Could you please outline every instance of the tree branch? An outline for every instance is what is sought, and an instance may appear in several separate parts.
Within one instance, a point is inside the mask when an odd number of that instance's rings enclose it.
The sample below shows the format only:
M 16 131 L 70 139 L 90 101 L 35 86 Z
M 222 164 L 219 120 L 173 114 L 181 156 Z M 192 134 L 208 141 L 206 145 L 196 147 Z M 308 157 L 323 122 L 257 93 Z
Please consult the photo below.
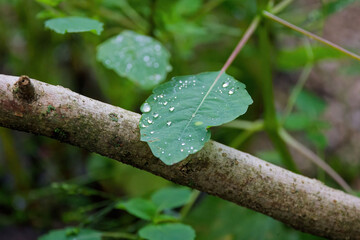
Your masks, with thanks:
M 200 152 L 189 156 L 186 160 L 171 166 L 164 165 L 160 160 L 153 156 L 147 144 L 140 141 L 138 125 L 140 115 L 120 108 L 85 97 L 60 86 L 55 86 L 31 79 L 30 80 L 35 92 L 34 100 L 30 102 L 19 99 L 22 95 L 16 94 L 15 87 L 19 77 L 0 75 L 0 126 L 47 136 L 117 160 L 160 176 L 176 183 L 188 186 L 233 202 L 275 218 L 299 230 L 332 239 L 360 239 L 360 199 L 337 190 L 327 187 L 320 182 L 288 171 L 247 154 L 213 141 L 208 142 Z

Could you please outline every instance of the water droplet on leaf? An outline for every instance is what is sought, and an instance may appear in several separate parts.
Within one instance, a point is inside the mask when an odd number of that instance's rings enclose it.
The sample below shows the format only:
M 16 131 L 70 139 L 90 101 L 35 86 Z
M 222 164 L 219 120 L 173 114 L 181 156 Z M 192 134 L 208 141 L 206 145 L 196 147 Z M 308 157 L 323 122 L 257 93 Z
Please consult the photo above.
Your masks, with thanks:
M 147 103 L 145 102 L 140 108 L 140 110 L 144 113 L 150 112 L 151 110 L 151 106 Z

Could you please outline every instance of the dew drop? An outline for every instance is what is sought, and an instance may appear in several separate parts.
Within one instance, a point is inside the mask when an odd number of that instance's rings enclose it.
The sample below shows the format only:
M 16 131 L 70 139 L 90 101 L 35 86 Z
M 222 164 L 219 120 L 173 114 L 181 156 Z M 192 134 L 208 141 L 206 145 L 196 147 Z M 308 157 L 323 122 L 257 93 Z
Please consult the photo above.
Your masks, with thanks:
M 193 147 L 191 145 L 190 149 L 193 150 Z
M 152 120 L 150 119 L 149 119 L 146 121 L 150 124 L 152 124 Z
M 167 124 L 169 127 L 171 125 L 171 121 L 168 121 Z
M 145 102 L 140 108 L 140 110 L 144 113 L 150 112 L 151 110 L 151 106 L 147 103 Z
M 183 149 L 179 150 L 182 152 L 185 150 Z
M 147 62 L 150 60 L 150 57 L 146 55 L 146 56 L 143 57 L 143 59 L 146 63 Z
M 152 134 L 154 134 L 154 131 L 149 132 Z
M 226 82 L 221 86 L 225 88 L 229 86 L 229 82 Z
M 184 143 L 180 144 L 183 146 L 186 144 Z
M 227 93 L 230 95 L 231 95 L 235 92 L 232 90 L 231 90 Z
M 173 112 L 175 108 L 174 107 L 170 107 L 169 110 L 171 112 Z
M 153 116 L 155 118 L 156 118 L 160 115 L 158 113 L 154 113 Z
M 160 51 L 161 50 L 161 46 L 157 44 L 156 46 L 155 44 L 155 49 L 156 51 Z
M 132 68 L 133 67 L 131 63 L 128 63 L 126 66 L 126 72 L 129 72 Z
M 166 101 L 162 104 L 166 106 L 168 103 L 167 101 Z

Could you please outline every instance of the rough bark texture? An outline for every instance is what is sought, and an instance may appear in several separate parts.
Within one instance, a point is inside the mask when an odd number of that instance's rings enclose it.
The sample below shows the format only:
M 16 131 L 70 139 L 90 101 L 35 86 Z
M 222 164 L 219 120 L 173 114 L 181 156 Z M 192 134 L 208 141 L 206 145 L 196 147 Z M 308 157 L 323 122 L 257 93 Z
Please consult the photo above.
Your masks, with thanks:
M 245 153 L 236 150 L 213 141 L 206 144 L 203 150 L 172 166 L 165 165 L 158 159 L 154 157 L 146 143 L 140 141 L 138 125 L 140 115 L 120 108 L 85 97 L 60 86 L 51 85 L 31 79 L 31 83 L 34 87 L 35 93 L 34 101 L 30 102 L 19 99 L 14 90 L 19 77 L 0 75 L 0 126 L 47 136 L 100 154 L 158 175 L 171 181 L 197 189 L 233 202 L 275 218 L 299 230 L 333 239 L 360 239 L 360 199 L 328 187 L 316 180 L 295 174 Z

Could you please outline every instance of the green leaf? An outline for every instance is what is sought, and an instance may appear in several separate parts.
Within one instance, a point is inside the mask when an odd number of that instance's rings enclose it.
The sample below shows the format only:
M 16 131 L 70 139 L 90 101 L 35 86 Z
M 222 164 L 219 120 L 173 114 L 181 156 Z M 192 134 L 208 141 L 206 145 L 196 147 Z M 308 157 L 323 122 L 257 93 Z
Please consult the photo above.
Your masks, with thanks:
M 117 206 L 117 208 L 126 210 L 126 211 L 135 216 L 145 220 L 152 220 L 156 214 L 157 208 L 154 203 L 151 202 L 151 201 L 140 198 L 134 198 L 126 202 L 120 202 Z
M 313 120 L 307 114 L 301 113 L 291 113 L 286 119 L 284 123 L 284 126 L 286 129 L 296 131 L 303 130 L 307 129 L 312 126 Z
M 154 155 L 158 157 L 165 163 L 169 165 L 179 162 L 190 154 L 198 152 L 210 138 L 210 132 L 207 128 L 211 126 L 217 126 L 230 121 L 245 113 L 252 100 L 248 93 L 245 89 L 245 85 L 239 82 L 232 77 L 224 73 L 219 79 L 213 87 L 212 86 L 219 72 L 208 72 L 194 75 L 175 77 L 170 81 L 157 87 L 143 105 L 141 109 L 143 113 L 140 123 L 141 140 L 148 143 Z
M 150 37 L 146 36 L 130 31 L 123 31 L 122 33 L 106 41 L 98 46 L 97 59 L 101 62 L 108 68 L 114 70 L 118 75 L 126 77 L 135 82 L 145 89 L 150 89 L 166 79 L 167 72 L 171 71 L 171 66 L 169 64 L 169 59 L 170 55 L 160 42 Z
M 47 234 L 40 237 L 39 240 L 74 240 L 78 239 L 85 240 L 101 240 L 101 232 L 95 231 L 97 230 L 88 229 L 68 228 L 64 228 L 66 229 L 57 230 L 53 230 L 48 233 Z
M 298 110 L 303 112 L 307 114 L 311 117 L 317 117 L 324 112 L 324 111 L 326 107 L 326 102 L 322 99 L 315 95 L 307 91 L 303 90 L 299 94 L 297 99 L 295 103 L 295 105 Z
M 191 191 L 187 188 L 164 188 L 154 193 L 151 198 L 160 211 L 162 210 L 176 208 L 181 206 L 187 203 L 190 199 L 191 195 Z
M 293 49 L 285 49 L 280 51 L 277 57 L 277 65 L 280 69 L 285 70 L 291 70 L 304 67 L 305 64 L 308 63 L 309 59 L 306 48 L 305 46 L 301 46 Z M 344 54 L 334 49 L 328 47 L 322 46 L 312 46 L 313 58 L 312 62 L 317 62 L 328 59 L 337 59 L 345 56 Z
M 165 214 L 159 214 L 161 215 L 156 215 L 154 219 L 153 218 L 153 222 L 157 224 L 157 223 L 166 222 L 177 222 L 179 221 L 179 217 L 178 219 L 177 217 Z
M 195 232 L 190 226 L 178 223 L 168 223 L 170 224 L 153 225 L 149 225 L 141 229 L 139 232 L 140 237 L 150 240 L 191 240 L 195 239 Z
M 45 4 L 49 6 L 55 7 L 56 6 L 64 0 L 36 0 L 37 2 Z
M 103 28 L 103 23 L 100 22 L 96 20 L 83 17 L 66 17 L 62 18 L 58 18 L 47 20 L 45 23 L 45 27 L 46 27 L 56 32 L 61 34 L 65 34 L 66 32 L 70 33 L 83 32 L 87 32 L 89 31 L 94 33 L 98 35 L 102 32 Z

